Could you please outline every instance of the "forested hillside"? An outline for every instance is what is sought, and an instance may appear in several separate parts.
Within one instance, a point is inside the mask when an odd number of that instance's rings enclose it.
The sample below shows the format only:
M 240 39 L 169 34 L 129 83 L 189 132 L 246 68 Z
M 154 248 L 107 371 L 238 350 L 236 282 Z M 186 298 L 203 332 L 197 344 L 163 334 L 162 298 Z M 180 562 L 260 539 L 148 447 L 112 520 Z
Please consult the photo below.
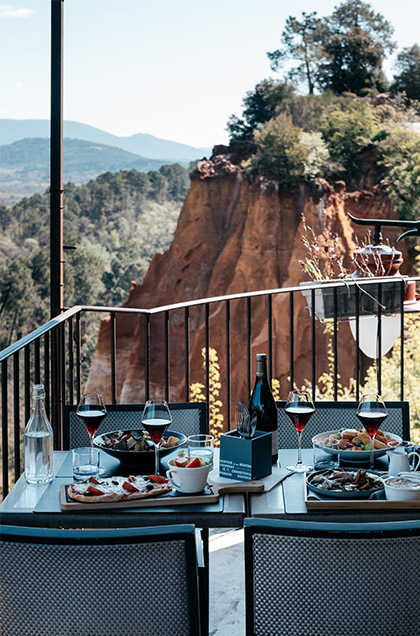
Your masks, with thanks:
M 46 138 L 20 140 L 8 145 L 0 146 L 0 198 L 9 204 L 14 204 L 23 197 L 28 197 L 38 192 L 43 192 L 49 187 L 50 177 L 50 140 Z M 94 179 L 106 171 L 115 172 L 119 170 L 137 170 L 142 171 L 157 170 L 163 165 L 169 162 L 146 158 L 118 148 L 82 140 L 63 138 L 63 170 L 64 180 L 79 184 L 85 183 L 90 179 Z
M 119 305 L 126 298 L 131 280 L 141 281 L 154 254 L 165 251 L 169 247 L 181 207 L 189 186 L 188 172 L 176 163 L 147 173 L 133 171 L 108 172 L 82 186 L 67 183 L 64 189 L 64 245 L 77 245 L 76 250 L 65 250 L 64 283 L 64 302 L 67 307 L 79 304 Z M 0 348 L 4 348 L 20 336 L 26 334 L 49 319 L 49 195 L 36 194 L 19 202 L 11 207 L 0 205 Z

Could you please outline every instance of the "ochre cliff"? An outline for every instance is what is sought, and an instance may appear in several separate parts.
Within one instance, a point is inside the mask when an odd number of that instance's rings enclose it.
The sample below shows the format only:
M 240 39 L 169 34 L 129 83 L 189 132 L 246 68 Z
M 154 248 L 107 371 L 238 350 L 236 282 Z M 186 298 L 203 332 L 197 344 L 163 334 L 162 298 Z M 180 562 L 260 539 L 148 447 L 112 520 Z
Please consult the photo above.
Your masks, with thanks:
M 362 217 L 396 218 L 384 187 L 378 186 L 363 192 L 347 192 L 342 181 L 333 186 L 323 180 L 286 187 L 261 176 L 252 178 L 225 155 L 215 155 L 211 161 L 201 161 L 191 177 L 191 187 L 180 214 L 172 245 L 166 253 L 154 256 L 142 285 L 132 283 L 125 307 L 148 308 L 242 292 L 294 286 L 307 279 L 299 262 L 307 257 L 302 241 L 302 214 L 317 234 L 325 227 L 338 235 L 346 257 L 346 266 L 352 271 L 350 256 L 355 246 L 355 232 L 361 240 L 367 229 L 351 225 L 346 212 Z M 117 316 L 117 400 L 123 403 L 140 402 L 144 399 L 144 318 L 130 315 Z M 248 389 L 246 366 L 246 306 L 244 301 L 232 301 L 230 306 L 231 390 L 233 405 L 239 399 L 246 402 Z M 289 295 L 273 295 L 273 376 L 280 379 L 282 399 L 287 395 L 289 370 Z M 295 293 L 294 310 L 294 378 L 299 386 L 310 377 L 311 324 L 303 295 Z M 170 401 L 185 400 L 184 309 L 172 315 L 169 325 Z M 101 391 L 110 402 L 110 319 L 103 319 L 86 389 Z M 164 317 L 150 320 L 151 343 L 150 396 L 163 396 L 164 376 L 165 331 Z M 201 351 L 204 344 L 204 308 L 190 308 L 190 382 L 204 382 Z M 223 375 L 226 365 L 225 304 L 210 305 L 210 346 L 216 348 L 222 372 L 221 401 L 225 400 Z M 268 352 L 267 302 L 257 299 L 252 301 L 251 354 L 253 361 L 257 352 Z M 354 347 L 347 324 L 341 322 L 339 344 L 340 374 L 343 382 L 354 375 Z M 316 323 L 317 376 L 327 367 L 326 340 L 322 325 Z M 392 245 L 396 236 L 391 231 L 389 237 Z

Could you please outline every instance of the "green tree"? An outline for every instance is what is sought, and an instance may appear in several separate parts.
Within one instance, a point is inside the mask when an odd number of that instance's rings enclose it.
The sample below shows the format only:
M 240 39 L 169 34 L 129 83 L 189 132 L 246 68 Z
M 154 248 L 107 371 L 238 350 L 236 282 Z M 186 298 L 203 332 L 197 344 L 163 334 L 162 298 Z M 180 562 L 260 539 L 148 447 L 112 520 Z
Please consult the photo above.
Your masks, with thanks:
M 168 184 L 167 191 L 169 197 L 179 201 L 183 201 L 188 193 L 190 183 L 188 173 L 183 167 L 178 164 L 173 164 L 169 165 L 163 166 L 158 170 L 165 178 Z
M 267 53 L 272 70 L 277 71 L 286 61 L 294 60 L 298 63 L 287 72 L 287 77 L 294 83 L 306 82 L 309 94 L 313 94 L 315 88 L 318 82 L 319 60 L 323 53 L 323 42 L 325 38 L 325 25 L 317 16 L 316 12 L 307 13 L 303 12 L 301 21 L 291 15 L 287 18 L 285 27 L 281 36 L 282 48 Z
M 327 18 L 326 23 L 327 28 L 324 33 L 323 50 L 324 55 L 319 70 L 319 79 L 321 86 L 325 89 L 329 89 L 338 94 L 349 92 L 360 95 L 367 89 L 374 89 L 382 91 L 386 88 L 386 82 L 382 68 L 385 55 L 394 51 L 396 44 L 392 41 L 393 27 L 383 16 L 373 11 L 370 5 L 360 0 L 347 0 L 342 4 L 335 8 L 331 16 Z
M 64 279 L 64 302 L 67 307 L 76 304 L 119 305 L 127 296 L 131 279 L 140 284 L 154 253 L 164 251 L 169 247 L 189 181 L 188 172 L 180 166 L 162 166 L 159 172 L 142 173 L 134 171 L 107 172 L 81 186 L 66 184 L 64 190 L 64 239 L 66 244 L 76 244 L 79 249 L 65 252 Z M 25 335 L 47 320 L 49 315 L 49 196 L 37 194 L 23 199 L 11 207 L 0 206 L 0 222 L 4 228 L 0 238 L 0 344 L 3 348 L 20 333 Z M 88 332 L 94 343 L 95 335 L 93 328 Z
M 256 159 L 255 164 L 260 171 L 271 173 L 276 176 L 285 181 L 290 181 L 304 174 L 305 170 L 305 166 L 308 159 L 308 150 L 301 140 L 301 129 L 293 125 L 291 118 L 283 112 L 275 118 L 270 120 L 263 126 L 261 130 L 254 133 L 254 138 L 261 152 L 260 156 Z
M 0 268 L 0 348 L 8 347 L 17 337 L 19 333 L 25 333 L 25 328 L 28 322 L 34 318 L 34 314 L 37 310 L 38 301 L 31 274 L 30 263 L 25 259 L 16 259 L 12 261 L 8 259 L 1 263 Z
M 333 13 L 324 20 L 318 18 L 316 12 L 308 13 L 303 12 L 301 20 L 291 16 L 286 21 L 286 25 L 281 37 L 282 47 L 267 54 L 271 62 L 271 69 L 278 70 L 287 61 L 293 60 L 296 64 L 285 75 L 296 84 L 306 83 L 310 95 L 315 89 L 330 90 L 337 94 L 348 92 L 360 95 L 367 89 L 384 90 L 387 84 L 382 68 L 384 57 L 395 49 L 395 44 L 392 40 L 393 27 L 382 15 L 374 12 L 369 4 L 359 0 L 347 0 L 333 9 Z
M 359 174 L 360 168 L 357 155 L 371 143 L 380 132 L 375 109 L 367 102 L 346 97 L 342 97 L 338 102 L 326 111 L 320 129 L 329 149 L 331 159 L 335 165 L 335 170 L 340 171 L 344 170 L 353 175 Z
M 264 79 L 255 86 L 254 90 L 247 92 L 243 102 L 243 106 L 242 119 L 232 114 L 230 117 L 227 125 L 227 129 L 230 134 L 231 141 L 239 141 L 252 140 L 254 131 L 260 129 L 262 125 L 278 114 L 281 108 L 293 98 L 294 90 L 292 86 L 284 82 L 268 79 Z
M 394 76 L 394 80 L 391 86 L 392 93 L 404 92 L 409 99 L 420 101 L 420 46 L 417 44 L 412 45 L 414 46 L 403 48 L 397 56 L 395 65 L 399 73 Z
M 389 127 L 387 136 L 380 143 L 382 157 L 381 162 L 387 169 L 390 184 L 389 193 L 399 217 L 403 219 L 416 220 L 420 219 L 420 134 L 404 126 L 395 125 Z

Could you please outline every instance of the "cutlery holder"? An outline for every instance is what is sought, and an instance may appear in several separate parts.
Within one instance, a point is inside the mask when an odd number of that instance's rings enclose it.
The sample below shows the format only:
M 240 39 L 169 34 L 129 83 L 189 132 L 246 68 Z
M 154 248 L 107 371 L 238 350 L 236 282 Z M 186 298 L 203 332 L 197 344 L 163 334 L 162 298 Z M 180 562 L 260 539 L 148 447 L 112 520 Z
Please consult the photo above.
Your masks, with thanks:
M 232 431 L 225 433 L 220 436 L 220 449 L 219 472 L 220 476 L 243 481 L 259 479 L 272 474 L 271 452 L 271 433 L 256 430 L 253 437 L 249 438 L 240 437 L 237 431 Z

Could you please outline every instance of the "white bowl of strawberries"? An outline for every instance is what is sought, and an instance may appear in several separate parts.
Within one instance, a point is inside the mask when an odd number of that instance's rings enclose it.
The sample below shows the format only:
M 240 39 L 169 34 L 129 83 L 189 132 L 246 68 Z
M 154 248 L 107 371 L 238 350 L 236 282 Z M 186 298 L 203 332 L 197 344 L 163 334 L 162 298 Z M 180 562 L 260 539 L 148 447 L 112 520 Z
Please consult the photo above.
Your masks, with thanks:
M 213 466 L 212 461 L 204 459 L 198 456 L 191 457 L 187 455 L 182 454 L 168 461 L 169 469 L 166 474 L 169 483 L 178 491 L 189 494 L 202 492 L 206 486 L 208 475 Z

